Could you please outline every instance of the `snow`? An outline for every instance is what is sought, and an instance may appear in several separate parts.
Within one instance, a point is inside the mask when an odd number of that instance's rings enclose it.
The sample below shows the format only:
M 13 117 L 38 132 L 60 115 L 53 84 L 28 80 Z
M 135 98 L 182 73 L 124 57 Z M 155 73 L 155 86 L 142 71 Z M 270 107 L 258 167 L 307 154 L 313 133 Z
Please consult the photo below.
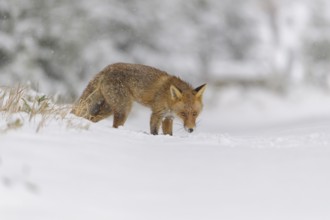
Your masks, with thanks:
M 330 99 L 326 93 L 308 89 L 299 90 L 284 98 L 258 91 L 239 93 L 238 89 L 228 90 L 215 98 L 211 87 L 205 97 L 207 102 L 196 132 L 188 135 L 176 122 L 174 136 L 154 136 L 149 134 L 148 121 L 150 112 L 143 107 L 137 106 L 124 127 L 117 129 L 111 127 L 112 119 L 107 120 L 94 124 L 70 115 L 63 120 L 52 120 L 36 134 L 37 120 L 24 124 L 21 128 L 0 133 L 0 219 L 13 220 L 30 220 L 114 219 L 118 220 L 137 219 L 145 220 L 164 219 L 214 220 L 219 219 L 238 220 L 242 219 L 323 220 L 330 218 L 330 159 L 330 112 Z M 21 118 L 28 117 L 22 112 Z
M 265 4 L 255 0 L 247 1 L 207 1 L 147 1 L 137 3 L 133 1 L 49 1 L 45 3 L 31 1 L 0 1 L 1 9 L 0 50 L 2 54 L 0 81 L 2 86 L 29 82 L 33 87 L 49 94 L 54 94 L 68 101 L 79 95 L 92 76 L 110 63 L 123 61 L 147 64 L 182 77 L 195 85 L 201 84 L 200 79 L 207 78 L 222 88 L 208 87 L 206 91 L 205 108 L 199 119 L 197 130 L 190 134 L 186 133 L 179 121 L 175 122 L 174 136 L 149 135 L 149 110 L 136 105 L 125 126 L 118 129 L 111 128 L 112 118 L 95 124 L 71 115 L 64 118 L 38 114 L 44 106 L 40 95 L 32 92 L 29 99 L 18 98 L 23 112 L 12 114 L 2 111 L 2 105 L 10 99 L 0 90 L 0 220 L 72 220 L 76 219 L 155 220 L 220 220 L 296 220 L 330 220 L 330 135 L 330 92 L 307 87 L 306 84 L 328 88 L 327 66 L 329 55 L 324 48 L 328 48 L 329 4 L 326 0 L 312 1 L 271 1 Z M 282 95 L 251 87 L 258 85 L 258 79 L 270 87 L 275 87 L 284 82 Z M 228 84 L 249 83 L 245 88 L 221 86 L 222 81 Z M 33 118 L 27 113 L 32 106 L 40 108 Z
M 328 87 L 327 83 L 320 83 L 330 68 L 326 65 L 330 57 L 328 53 L 329 23 L 328 13 L 329 5 L 326 0 L 310 1 L 305 0 L 293 1 L 272 1 L 262 2 L 253 0 L 245 1 L 218 1 L 214 0 L 189 2 L 182 0 L 160 1 L 146 0 L 142 2 L 130 1 L 105 0 L 89 1 L 49 1 L 41 3 L 35 0 L 0 1 L 1 14 L 0 45 L 1 54 L 0 61 L 0 84 L 9 86 L 30 81 L 34 87 L 50 94 L 61 94 L 67 101 L 71 101 L 79 95 L 81 86 L 71 87 L 71 85 L 86 84 L 95 74 L 111 63 L 122 62 L 142 63 L 153 66 L 173 74 L 193 78 L 197 81 L 206 77 L 210 83 L 214 80 L 254 79 L 260 77 L 272 79 L 274 75 L 284 76 L 295 83 L 303 83 L 309 79 L 311 84 L 319 84 Z

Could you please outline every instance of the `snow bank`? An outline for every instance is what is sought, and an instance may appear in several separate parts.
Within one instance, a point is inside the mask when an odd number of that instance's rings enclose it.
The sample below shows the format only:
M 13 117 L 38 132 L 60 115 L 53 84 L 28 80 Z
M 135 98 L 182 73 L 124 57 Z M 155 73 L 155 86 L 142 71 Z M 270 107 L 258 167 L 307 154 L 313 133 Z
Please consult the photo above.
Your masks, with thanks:
M 69 115 L 63 121 L 53 120 L 37 133 L 35 131 L 36 124 L 26 123 L 19 129 L 0 134 L 0 219 L 13 220 L 37 220 L 52 219 L 56 220 L 89 219 L 139 219 L 148 220 L 160 219 L 197 220 L 240 219 L 323 220 L 329 218 L 330 186 L 330 147 L 330 117 L 321 113 L 316 121 L 308 118 L 325 111 L 328 105 L 326 96 L 307 94 L 324 101 L 315 103 L 322 104 L 324 109 L 317 108 L 301 109 L 309 105 L 296 99 L 296 105 L 290 104 L 293 100 L 286 102 L 271 96 L 263 96 L 257 92 L 244 95 L 245 99 L 237 103 L 232 91 L 218 98 L 219 102 L 212 107 L 206 106 L 196 133 L 188 134 L 181 129 L 181 125 L 176 125 L 174 136 L 153 136 L 148 133 L 148 125 L 149 111 L 134 111 L 125 126 L 116 130 L 111 127 L 112 119 L 106 120 L 96 124 Z M 84 126 L 67 126 L 70 121 Z M 274 120 L 263 120 L 266 115 L 275 117 Z M 290 118 L 296 110 L 295 121 Z M 286 114 L 281 108 L 287 109 Z

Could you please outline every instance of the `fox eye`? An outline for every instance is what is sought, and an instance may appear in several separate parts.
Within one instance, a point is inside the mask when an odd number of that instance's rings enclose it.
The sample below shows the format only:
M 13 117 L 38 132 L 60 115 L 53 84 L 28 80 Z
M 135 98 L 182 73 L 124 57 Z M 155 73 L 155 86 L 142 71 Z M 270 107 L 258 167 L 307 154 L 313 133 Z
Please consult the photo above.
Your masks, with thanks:
M 180 114 L 182 117 L 186 117 L 186 113 L 184 112 L 180 112 Z
M 193 112 L 192 114 L 194 117 L 197 116 L 197 112 Z

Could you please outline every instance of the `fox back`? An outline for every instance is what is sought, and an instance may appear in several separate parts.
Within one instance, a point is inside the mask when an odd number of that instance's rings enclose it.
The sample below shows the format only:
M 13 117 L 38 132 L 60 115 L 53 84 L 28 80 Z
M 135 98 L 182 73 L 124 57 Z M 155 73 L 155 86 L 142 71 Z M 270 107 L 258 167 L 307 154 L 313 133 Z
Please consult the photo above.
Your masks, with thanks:
M 182 119 L 186 131 L 193 132 L 196 126 L 196 119 L 203 107 L 202 100 L 202 96 L 206 86 L 205 84 L 194 89 L 192 86 L 177 77 L 152 67 L 138 64 L 117 63 L 108 66 L 96 75 L 89 83 L 81 96 L 73 107 L 72 113 L 78 116 L 83 117 L 94 122 L 99 121 L 112 115 L 114 116 L 113 125 L 116 128 L 124 124 L 130 111 L 134 101 L 148 107 L 152 110 L 150 121 L 150 132 L 157 135 L 161 125 L 164 134 L 172 135 L 173 119 L 176 116 Z

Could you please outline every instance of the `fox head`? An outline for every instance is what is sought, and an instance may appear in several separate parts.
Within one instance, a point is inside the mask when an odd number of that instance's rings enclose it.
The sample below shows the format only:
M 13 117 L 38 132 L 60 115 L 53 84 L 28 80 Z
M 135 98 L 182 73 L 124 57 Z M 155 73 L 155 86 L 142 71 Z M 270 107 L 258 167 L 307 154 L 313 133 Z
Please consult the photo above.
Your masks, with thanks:
M 203 107 L 202 100 L 202 96 L 205 90 L 206 86 L 206 84 L 204 84 L 196 88 L 188 90 L 182 91 L 173 85 L 170 86 L 171 99 L 173 100 L 172 110 L 176 115 L 178 117 L 182 119 L 184 126 L 185 130 L 191 134 L 194 130 L 196 126 L 196 119 L 200 113 Z

